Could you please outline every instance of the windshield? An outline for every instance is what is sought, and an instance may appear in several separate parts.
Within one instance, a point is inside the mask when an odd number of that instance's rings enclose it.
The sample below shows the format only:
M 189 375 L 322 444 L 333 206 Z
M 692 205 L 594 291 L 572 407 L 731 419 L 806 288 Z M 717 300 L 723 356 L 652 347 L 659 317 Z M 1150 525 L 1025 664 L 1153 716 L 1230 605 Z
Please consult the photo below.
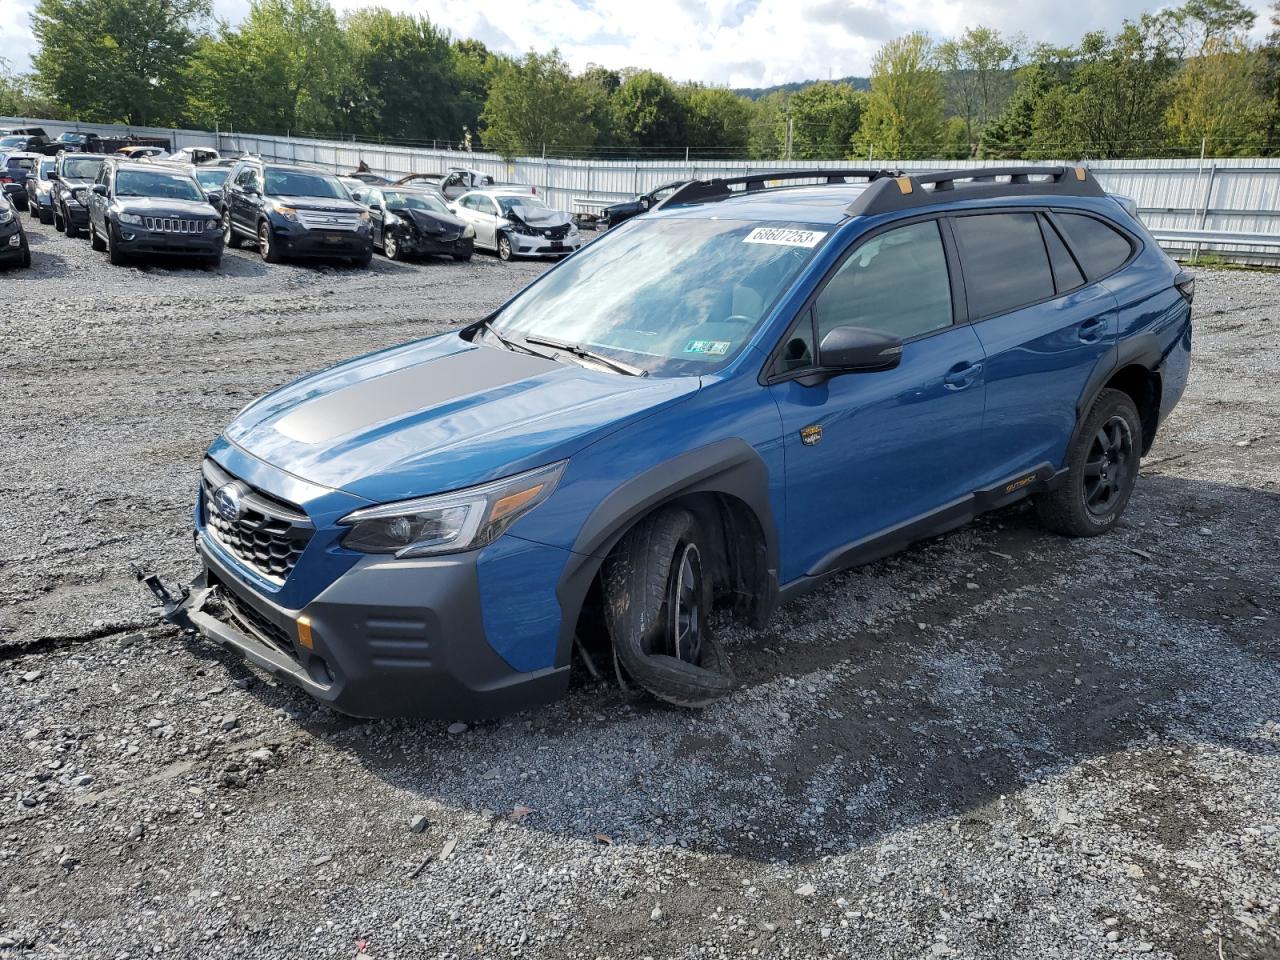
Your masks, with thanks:
M 0 148 L 9 148 L 22 145 L 28 139 L 24 136 L 11 136 L 0 139 Z
M 271 196 L 312 197 L 331 199 L 349 199 L 349 195 L 337 178 L 323 175 L 294 171 L 279 170 L 268 168 L 265 177 L 265 194 Z
M 448 207 L 435 196 L 416 192 L 385 190 L 384 195 L 384 202 L 387 209 L 404 208 L 428 211 L 437 213 L 450 214 Z
M 750 338 L 772 304 L 810 258 L 828 229 L 801 224 L 675 218 L 649 221 L 634 220 L 598 239 L 517 297 L 492 322 L 496 331 L 509 340 L 538 335 L 580 345 L 662 376 L 697 375 L 723 366 Z
M 43 180 L 47 180 L 49 176 L 56 168 L 56 161 L 41 161 L 39 168 L 39 178 Z
M 496 196 L 495 199 L 499 205 L 503 214 L 508 214 L 517 206 L 529 209 L 545 209 L 546 205 L 538 198 L 531 196 Z
M 120 170 L 116 176 L 116 196 L 150 197 L 177 200 L 201 201 L 206 198 L 194 180 L 186 175 L 134 170 Z
M 76 133 L 66 132 L 59 136 L 57 142 L 66 143 L 80 143 L 87 140 L 87 135 Z
M 62 175 L 67 178 L 82 179 L 96 179 L 103 162 L 103 159 L 77 159 L 64 156 Z
M 220 189 L 224 186 L 228 173 L 227 168 L 215 168 L 206 170 L 196 170 L 195 175 L 201 186 L 208 190 Z

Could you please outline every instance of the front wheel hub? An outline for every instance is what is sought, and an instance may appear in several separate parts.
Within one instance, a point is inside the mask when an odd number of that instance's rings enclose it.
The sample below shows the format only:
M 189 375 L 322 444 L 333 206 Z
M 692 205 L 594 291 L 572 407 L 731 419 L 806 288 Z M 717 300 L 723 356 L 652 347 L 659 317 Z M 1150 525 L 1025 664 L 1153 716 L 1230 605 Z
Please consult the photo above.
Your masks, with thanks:
M 668 599 L 669 621 L 669 634 L 672 645 L 671 653 L 678 659 L 696 665 L 700 662 L 704 622 L 702 572 L 700 554 L 695 544 L 687 543 L 677 555 L 674 574 L 671 579 L 670 591 Z

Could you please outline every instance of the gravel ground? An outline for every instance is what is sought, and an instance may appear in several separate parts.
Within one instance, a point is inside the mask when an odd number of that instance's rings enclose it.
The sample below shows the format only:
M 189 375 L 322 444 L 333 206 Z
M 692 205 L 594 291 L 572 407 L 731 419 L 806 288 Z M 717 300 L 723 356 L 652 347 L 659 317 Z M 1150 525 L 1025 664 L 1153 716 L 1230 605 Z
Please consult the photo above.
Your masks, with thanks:
M 568 958 L 1280 957 L 1280 275 L 1201 271 L 1193 383 L 1147 461 L 1124 523 L 1109 537 L 1073 542 L 1042 533 L 1028 510 L 1015 508 L 846 576 L 782 609 L 768 631 L 727 630 L 741 690 L 702 714 L 678 713 L 583 681 L 562 702 L 532 714 L 479 725 L 353 721 L 322 709 L 206 643 L 155 623 L 129 571 L 138 562 L 177 582 L 195 573 L 188 518 L 202 449 L 249 398 L 320 365 L 475 319 L 542 269 L 479 257 L 471 264 L 270 267 L 230 250 L 220 272 L 166 267 L 113 269 L 87 245 L 32 226 L 33 271 L 0 274 L 0 437 L 0 956 L 100 958 L 489 957 Z

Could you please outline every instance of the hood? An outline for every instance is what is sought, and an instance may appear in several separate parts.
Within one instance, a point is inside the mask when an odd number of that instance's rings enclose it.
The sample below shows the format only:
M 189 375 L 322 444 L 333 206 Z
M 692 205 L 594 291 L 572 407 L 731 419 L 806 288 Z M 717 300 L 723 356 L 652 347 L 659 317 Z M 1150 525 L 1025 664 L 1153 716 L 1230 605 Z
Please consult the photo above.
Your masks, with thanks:
M 272 196 L 271 199 L 296 209 L 332 212 L 361 212 L 365 210 L 363 206 L 353 201 L 339 198 Z
M 562 226 L 571 223 L 568 215 L 560 211 L 541 206 L 526 206 L 517 204 L 512 207 L 512 213 L 528 226 L 542 228 Z
M 403 219 L 410 219 L 421 233 L 430 236 L 442 235 L 448 237 L 454 237 L 461 233 L 466 227 L 466 222 L 459 218 L 452 215 L 413 208 L 395 208 L 390 211 Z
M 629 216 L 639 213 L 641 208 L 638 200 L 628 200 L 607 206 L 603 209 L 603 213 L 606 217 Z
M 301 479 L 344 491 L 374 502 L 387 502 L 467 487 L 569 457 L 595 439 L 654 410 L 697 392 L 697 378 L 635 378 L 469 342 L 452 333 L 359 358 L 280 389 L 249 405 L 226 429 L 225 436 L 248 453 Z
M 207 200 L 188 200 L 165 198 L 139 197 L 116 197 L 115 202 L 117 207 L 128 212 L 145 216 L 194 217 L 207 217 L 217 212 Z

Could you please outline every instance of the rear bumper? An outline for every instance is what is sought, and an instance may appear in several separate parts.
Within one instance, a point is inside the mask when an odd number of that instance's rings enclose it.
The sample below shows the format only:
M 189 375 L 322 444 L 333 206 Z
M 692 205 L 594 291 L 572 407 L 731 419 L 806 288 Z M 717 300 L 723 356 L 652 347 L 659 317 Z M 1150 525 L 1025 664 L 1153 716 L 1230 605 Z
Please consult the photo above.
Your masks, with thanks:
M 286 609 L 245 585 L 202 534 L 195 540 L 205 567 L 184 602 L 165 616 L 169 621 L 195 630 L 342 713 L 369 718 L 410 717 L 465 719 L 498 716 L 558 698 L 568 686 L 568 665 L 526 672 L 514 670 L 486 641 L 476 553 L 428 559 L 413 563 L 369 556 L 308 603 L 303 611 Z M 298 617 L 308 618 L 310 647 L 299 634 Z
M 25 183 L 7 183 L 0 186 L 5 196 L 9 197 L 19 209 L 25 209 L 27 202 L 27 195 Z

